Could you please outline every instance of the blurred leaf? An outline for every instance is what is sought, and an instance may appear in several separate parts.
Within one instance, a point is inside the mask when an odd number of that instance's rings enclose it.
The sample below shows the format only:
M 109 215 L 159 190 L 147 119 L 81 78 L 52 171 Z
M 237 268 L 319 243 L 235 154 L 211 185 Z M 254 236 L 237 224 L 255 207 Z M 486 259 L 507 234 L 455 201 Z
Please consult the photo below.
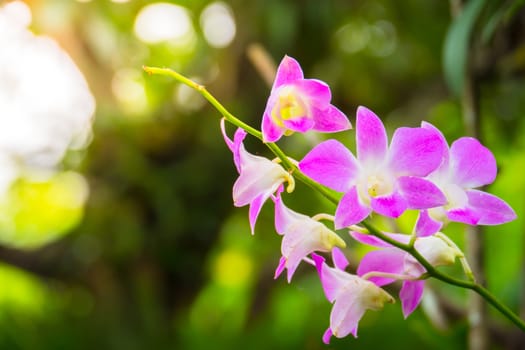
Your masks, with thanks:
M 443 54 L 443 68 L 446 81 L 453 93 L 458 96 L 460 95 L 463 87 L 465 71 L 469 53 L 469 41 L 475 24 L 485 4 L 485 0 L 470 0 L 464 7 L 462 11 L 454 20 L 448 30 L 445 40 Z
M 44 180 L 38 180 L 27 178 L 21 179 L 14 184 L 7 195 L 0 202 L 0 242 L 13 247 L 25 249 L 37 248 L 63 236 L 81 220 L 83 213 L 83 206 L 87 196 L 87 185 L 83 177 L 73 172 L 62 172 Z

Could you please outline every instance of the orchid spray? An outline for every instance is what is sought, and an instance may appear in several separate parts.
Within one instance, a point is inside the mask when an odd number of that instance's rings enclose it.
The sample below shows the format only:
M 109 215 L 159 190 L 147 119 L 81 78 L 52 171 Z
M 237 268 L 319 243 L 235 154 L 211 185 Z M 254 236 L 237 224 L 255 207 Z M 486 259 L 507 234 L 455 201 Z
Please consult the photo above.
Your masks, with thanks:
M 305 79 L 299 62 L 286 55 L 279 66 L 261 122 L 261 132 L 233 115 L 203 86 L 170 69 L 143 67 L 147 73 L 169 76 L 199 92 L 223 117 L 220 124 L 225 143 L 232 152 L 234 163 L 239 175 L 232 192 L 234 206 L 249 205 L 249 220 L 252 233 L 259 213 L 264 204 L 273 202 L 275 210 L 275 230 L 282 237 L 281 258 L 274 273 L 277 279 L 286 268 L 288 283 L 301 263 L 316 269 L 327 300 L 333 305 L 328 328 L 322 338 L 326 344 L 333 337 L 357 336 L 358 322 L 367 310 L 379 310 L 396 299 L 381 287 L 401 280 L 399 296 L 404 317 L 408 317 L 420 304 L 427 279 L 431 278 L 476 292 L 524 332 L 525 322 L 476 281 L 462 251 L 443 231 L 447 223 L 452 221 L 473 225 L 498 225 L 514 220 L 517 215 L 504 200 L 476 188 L 493 182 L 496 177 L 495 159 L 491 152 L 476 139 L 463 137 L 455 141 L 449 146 L 442 133 L 434 126 L 426 122 L 415 128 L 402 127 L 395 130 L 389 143 L 382 120 L 367 107 L 358 107 L 355 120 L 356 156 L 340 141 L 329 139 L 316 145 L 298 162 L 291 159 L 275 142 L 294 133 L 317 132 L 351 132 L 352 124 L 343 112 L 331 104 L 331 93 L 327 84 L 317 79 Z M 334 215 L 320 214 L 311 217 L 297 212 L 285 205 L 286 197 L 293 193 L 295 181 L 302 182 L 323 195 L 334 204 Z M 420 213 L 412 232 L 400 233 L 383 232 L 371 224 L 370 215 L 397 218 L 410 208 Z M 348 263 L 342 250 L 346 245 L 345 237 L 376 248 L 365 255 L 354 272 L 348 271 Z M 263 142 L 277 158 L 273 160 L 247 152 L 243 142 L 248 133 Z M 458 278 L 442 271 L 439 267 L 460 262 L 466 277 Z M 232 123 L 237 129 L 231 139 L 227 134 L 224 122 Z M 332 220 L 335 228 L 329 229 L 321 220 Z M 325 262 L 330 256 L 332 264 Z

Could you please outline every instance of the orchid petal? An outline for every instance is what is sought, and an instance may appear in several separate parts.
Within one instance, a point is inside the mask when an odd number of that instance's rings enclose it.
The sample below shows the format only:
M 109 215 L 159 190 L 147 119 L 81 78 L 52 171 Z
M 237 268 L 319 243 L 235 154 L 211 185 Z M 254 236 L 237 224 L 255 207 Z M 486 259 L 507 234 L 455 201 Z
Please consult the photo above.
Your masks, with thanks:
M 468 204 L 470 208 L 478 213 L 479 217 L 478 225 L 497 225 L 513 221 L 517 217 L 514 211 L 505 201 L 494 195 L 481 191 L 473 190 L 466 191 L 468 198 Z
M 289 56 L 285 55 L 279 65 L 274 82 L 272 89 L 275 89 L 284 84 L 287 84 L 304 78 L 302 69 L 299 63 L 293 58 Z
M 480 214 L 475 210 L 471 208 L 455 208 L 447 211 L 447 218 L 451 221 L 463 223 L 471 225 L 477 225 L 480 218 Z
M 232 140 L 228 137 L 225 128 L 225 120 L 226 119 L 222 118 L 220 124 L 221 132 L 223 136 L 225 142 L 227 146 L 233 154 L 234 159 L 234 163 L 239 174 L 241 171 L 241 157 L 240 152 L 246 152 L 242 143 L 247 134 L 247 132 L 241 128 L 237 129 L 234 135 L 234 139 Z
M 330 315 L 330 327 L 334 336 L 341 338 L 346 336 L 352 333 L 356 333 L 356 329 L 359 321 L 365 313 L 366 309 L 365 305 L 359 302 L 359 298 L 354 295 L 355 290 L 349 290 L 342 296 L 336 299 Z
M 347 281 L 347 276 L 351 276 L 350 275 L 340 270 L 334 269 L 329 267 L 324 263 L 325 259 L 317 254 L 313 253 L 311 256 L 315 263 L 321 282 L 326 297 L 331 303 L 335 300 L 339 293 L 342 287 Z
M 432 219 L 427 211 L 425 210 L 419 212 L 418 218 L 416 222 L 415 230 L 417 237 L 424 237 L 432 235 L 440 230 L 443 226 L 442 222 Z
M 336 132 L 351 129 L 352 126 L 346 115 L 336 107 L 332 105 L 330 105 L 324 109 L 319 109 L 312 105 L 312 117 L 315 123 L 313 129 L 320 132 Z
M 443 150 L 443 157 L 442 162 L 439 167 L 439 169 L 443 169 L 444 170 L 448 169 L 449 165 L 449 159 L 448 144 L 446 139 L 440 130 L 433 125 L 427 122 L 423 121 L 421 124 L 421 127 L 434 133 L 439 139 L 441 143 L 441 147 Z
M 263 114 L 262 127 L 263 142 L 267 143 L 270 142 L 275 142 L 282 137 L 284 133 L 284 129 L 276 124 L 272 119 L 268 111 Z
M 335 215 L 335 219 L 334 223 L 336 229 L 340 229 L 360 222 L 366 218 L 370 213 L 372 209 L 361 204 L 358 195 L 356 186 L 354 186 L 342 197 L 336 209 Z
M 329 105 L 331 98 L 331 94 L 329 86 L 325 82 L 315 79 L 300 79 L 292 84 L 297 88 L 297 92 L 303 95 L 307 98 L 309 102 L 321 108 Z
M 381 250 L 377 250 L 369 252 L 362 258 L 357 270 L 357 275 L 362 276 L 372 271 L 398 274 L 403 274 L 404 270 L 404 261 L 406 253 L 398 248 L 388 248 Z M 389 284 L 395 281 L 393 278 L 374 276 L 367 279 L 378 286 Z
M 404 176 L 399 178 L 398 179 L 398 183 L 401 194 L 405 198 L 410 209 L 425 209 L 444 205 L 447 203 L 447 199 L 443 193 L 435 184 L 428 180 L 422 178 L 410 176 Z
M 382 162 L 387 153 L 387 135 L 383 124 L 376 114 L 365 107 L 361 106 L 357 108 L 356 127 L 356 140 L 357 156 L 360 162 L 363 164 Z
M 446 150 L 440 137 L 433 131 L 422 128 L 413 128 L 401 127 L 395 131 L 391 141 L 389 152 L 390 169 L 400 175 L 425 176 L 437 168 L 442 163 L 443 155 Z
M 254 234 L 254 231 L 257 218 L 265 201 L 267 200 L 269 195 L 267 194 L 262 194 L 258 196 L 250 203 L 249 210 L 249 222 L 252 235 Z
M 339 248 L 335 247 L 332 250 L 332 259 L 335 266 L 337 268 L 344 271 L 349 264 L 349 263 L 346 257 L 343 252 Z
M 423 294 L 425 284 L 425 280 L 415 280 L 413 281 L 404 281 L 401 289 L 399 295 L 402 304 L 402 308 L 403 314 L 405 319 L 415 310 L 421 301 Z
M 279 263 L 277 267 L 274 275 L 274 279 L 277 279 L 281 274 L 286 266 L 286 261 L 287 261 L 285 257 L 281 257 L 279 261 Z
M 382 196 L 373 197 L 371 200 L 371 206 L 374 211 L 380 214 L 388 217 L 397 218 L 408 208 L 408 204 L 406 200 L 400 193 L 396 191 L 388 195 Z
M 309 130 L 314 126 L 315 122 L 314 120 L 307 116 L 301 116 L 303 117 L 298 117 L 285 120 L 283 120 L 283 124 L 287 129 L 303 133 Z
M 321 184 L 340 192 L 347 191 L 350 187 L 352 182 L 357 175 L 358 169 L 358 165 L 356 160 L 352 153 L 342 144 L 335 140 L 328 140 L 321 143 L 311 150 L 299 163 L 299 169 L 308 176 Z
M 327 344 L 327 346 L 330 342 L 330 340 L 333 335 L 333 334 L 330 328 L 328 328 L 323 335 L 322 339 L 324 344 Z
M 464 188 L 473 188 L 478 187 L 492 183 L 496 176 L 497 170 L 496 161 L 492 153 L 476 139 L 469 137 L 462 137 L 454 142 L 451 146 L 450 151 L 451 170 L 454 175 L 454 182 Z
M 250 203 L 257 197 L 264 194 L 266 200 L 285 180 L 288 175 L 284 169 L 279 165 L 265 158 L 253 155 L 247 152 L 241 154 L 241 172 L 239 177 L 234 184 L 233 189 L 234 206 L 241 207 Z

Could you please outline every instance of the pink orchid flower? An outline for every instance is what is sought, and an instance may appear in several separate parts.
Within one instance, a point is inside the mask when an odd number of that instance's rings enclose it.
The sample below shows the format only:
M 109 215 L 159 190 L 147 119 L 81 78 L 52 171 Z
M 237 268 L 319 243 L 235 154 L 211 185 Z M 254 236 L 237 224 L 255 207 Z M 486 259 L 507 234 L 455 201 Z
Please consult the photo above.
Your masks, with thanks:
M 386 285 L 395 281 L 393 277 L 384 277 L 380 276 L 381 273 L 392 274 L 406 278 L 403 282 L 399 295 L 402 305 L 403 316 L 407 318 L 417 307 L 422 299 L 425 283 L 424 279 L 418 280 L 427 270 L 408 253 L 381 240 L 374 236 L 350 231 L 350 235 L 359 242 L 369 245 L 382 248 L 381 250 L 375 250 L 367 253 L 362 259 L 357 270 L 358 275 L 363 277 L 367 275 L 371 276 L 368 280 L 380 286 Z M 435 236 L 417 237 L 414 244 L 415 249 L 433 266 L 440 266 L 453 264 L 456 258 L 462 255 L 455 247 L 451 247 L 442 239 Z M 408 244 L 410 240 L 410 235 L 400 234 L 384 233 L 389 237 L 401 243 Z M 373 276 L 374 272 L 379 272 L 378 276 Z
M 286 267 L 287 271 L 287 279 L 289 283 L 293 275 L 300 262 L 308 255 L 315 251 L 329 252 L 336 246 L 344 248 L 347 244 L 336 233 L 330 230 L 323 224 L 305 215 L 297 213 L 285 206 L 278 191 L 277 195 L 274 199 L 275 205 L 275 227 L 278 234 L 283 235 L 281 250 L 282 257 L 278 266 L 275 272 L 275 279 L 279 276 Z
M 495 180 L 497 173 L 496 161 L 491 151 L 480 143 L 477 139 L 469 137 L 463 137 L 453 142 L 447 151 L 440 166 L 426 177 L 438 186 L 448 200 L 444 205 L 421 213 L 418 220 L 418 225 L 425 227 L 421 235 L 430 235 L 440 230 L 444 222 L 452 221 L 475 225 L 498 225 L 514 220 L 516 216 L 515 212 L 505 201 L 494 195 L 475 189 L 482 186 L 490 184 Z M 446 146 L 445 139 L 441 132 L 431 124 L 423 123 L 423 128 L 431 131 L 442 138 Z
M 277 163 L 273 162 L 266 158 L 254 155 L 246 151 L 243 143 L 246 133 L 243 129 L 238 128 L 234 135 L 234 140 L 229 139 L 225 130 L 224 118 L 221 121 L 221 129 L 225 142 L 233 154 L 235 166 L 240 174 L 233 187 L 233 199 L 235 207 L 241 207 L 249 204 L 249 219 L 251 231 L 253 235 L 256 221 L 262 207 L 265 202 L 284 182 L 288 182 L 289 186 L 293 188 L 294 182 L 293 177 L 281 166 Z
M 331 104 L 331 93 L 327 84 L 319 80 L 313 79 L 304 79 L 303 72 L 298 62 L 289 56 L 285 56 L 279 65 L 274 83 L 263 115 L 262 128 L 263 142 L 275 142 L 285 135 L 289 135 L 295 131 L 303 133 L 309 130 L 313 130 L 321 132 L 335 132 L 350 129 L 351 125 L 347 118 L 341 111 Z
M 382 309 L 385 303 L 393 303 L 394 299 L 392 296 L 372 282 L 346 272 L 344 270 L 348 264 L 343 254 L 337 248 L 333 248 L 333 253 L 335 268 L 330 267 L 324 263 L 325 259 L 314 253 L 312 256 L 319 274 L 323 289 L 328 300 L 334 304 L 330 316 L 330 326 L 323 336 L 323 343 L 328 344 L 332 336 L 342 338 L 350 334 L 357 338 L 357 333 L 358 323 L 367 310 L 377 310 Z
M 299 164 L 300 170 L 316 181 L 334 190 L 345 193 L 338 205 L 335 215 L 335 225 L 337 229 L 355 224 L 363 220 L 373 211 L 389 217 L 398 217 L 407 209 L 424 209 L 446 204 L 446 199 L 440 190 L 430 181 L 422 178 L 437 168 L 442 160 L 445 147 L 441 138 L 432 131 L 422 128 L 399 128 L 395 131 L 389 147 L 386 131 L 380 119 L 371 111 L 363 106 L 357 109 L 356 128 L 356 138 L 357 158 L 342 144 L 335 140 L 328 140 L 319 144 L 307 154 Z

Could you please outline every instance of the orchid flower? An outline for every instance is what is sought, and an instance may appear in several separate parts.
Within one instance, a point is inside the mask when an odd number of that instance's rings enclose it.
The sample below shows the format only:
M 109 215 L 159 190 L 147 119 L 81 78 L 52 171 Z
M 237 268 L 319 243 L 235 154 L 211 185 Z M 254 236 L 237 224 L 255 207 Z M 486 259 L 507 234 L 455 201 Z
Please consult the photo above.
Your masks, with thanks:
M 335 132 L 350 129 L 351 125 L 347 118 L 341 111 L 331 104 L 331 93 L 327 84 L 319 80 L 313 79 L 304 79 L 302 70 L 298 62 L 289 56 L 285 56 L 279 65 L 274 83 L 263 115 L 262 128 L 263 142 L 275 142 L 285 135 L 289 135 L 295 131 L 303 133 L 311 129 L 322 132 Z
M 330 317 L 330 326 L 323 336 L 323 343 L 328 344 L 332 336 L 341 338 L 351 334 L 357 338 L 357 333 L 358 323 L 367 309 L 376 310 L 382 309 L 385 303 L 394 303 L 394 298 L 381 288 L 372 282 L 343 271 L 348 263 L 340 251 L 334 247 L 333 254 L 336 267 L 332 268 L 325 264 L 325 259 L 317 254 L 312 254 L 326 297 L 333 305 Z
M 363 106 L 357 109 L 356 130 L 357 159 L 344 145 L 335 140 L 328 140 L 319 144 L 307 154 L 299 164 L 300 170 L 316 181 L 334 190 L 345 193 L 338 205 L 335 215 L 335 225 L 337 229 L 355 224 L 363 220 L 373 211 L 389 217 L 398 217 L 407 209 L 424 209 L 446 204 L 446 198 L 438 188 L 430 181 L 422 178 L 437 168 L 441 162 L 445 148 L 442 139 L 432 131 L 422 128 L 398 128 L 395 132 L 388 148 L 386 131 L 380 119 L 371 111 Z
M 418 279 L 426 273 L 426 269 L 408 253 L 381 240 L 374 236 L 357 232 L 350 232 L 351 236 L 359 242 L 384 249 L 369 252 L 362 259 L 357 270 L 358 275 L 380 286 L 394 282 L 396 277 L 404 280 L 399 295 L 402 305 L 403 314 L 406 319 L 419 304 L 422 298 L 425 284 L 424 279 Z M 432 266 L 452 265 L 456 258 L 463 255 L 455 246 L 451 246 L 443 239 L 437 236 L 417 237 L 414 243 L 415 248 Z M 403 244 L 408 244 L 411 239 L 410 235 L 401 234 L 383 233 L 389 237 Z
M 447 151 L 440 166 L 433 172 L 427 178 L 437 185 L 444 194 L 447 200 L 445 205 L 421 213 L 417 224 L 428 227 L 422 235 L 430 235 L 440 230 L 444 222 L 452 221 L 475 225 L 498 225 L 514 220 L 516 215 L 512 208 L 503 200 L 494 195 L 475 189 L 482 186 L 490 184 L 495 180 L 497 172 L 496 161 L 492 153 L 475 138 L 463 137 L 455 141 Z M 433 132 L 445 141 L 444 137 L 439 130 L 430 124 L 424 122 L 422 127 Z
M 278 234 L 283 235 L 281 250 L 282 252 L 282 257 L 275 273 L 275 279 L 279 276 L 286 267 L 287 271 L 287 279 L 289 283 L 293 275 L 301 260 L 314 251 L 319 251 L 326 252 L 330 251 L 336 246 L 345 248 L 346 244 L 336 233 L 330 230 L 323 224 L 312 218 L 294 211 L 285 206 L 281 198 L 279 189 L 276 197 L 272 197 L 275 203 L 275 227 Z
M 288 182 L 288 186 L 287 191 L 292 192 L 294 185 L 294 179 L 281 165 L 266 158 L 254 155 L 246 151 L 243 143 L 246 133 L 243 129 L 238 128 L 232 141 L 227 135 L 225 130 L 224 119 L 221 119 L 221 130 L 225 141 L 229 149 L 232 151 L 235 165 L 239 174 L 240 174 L 233 187 L 233 199 L 235 207 L 241 207 L 249 204 L 249 221 L 252 234 L 253 234 L 256 221 L 262 207 L 265 202 L 284 182 Z

